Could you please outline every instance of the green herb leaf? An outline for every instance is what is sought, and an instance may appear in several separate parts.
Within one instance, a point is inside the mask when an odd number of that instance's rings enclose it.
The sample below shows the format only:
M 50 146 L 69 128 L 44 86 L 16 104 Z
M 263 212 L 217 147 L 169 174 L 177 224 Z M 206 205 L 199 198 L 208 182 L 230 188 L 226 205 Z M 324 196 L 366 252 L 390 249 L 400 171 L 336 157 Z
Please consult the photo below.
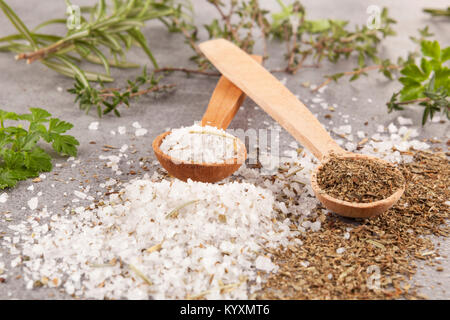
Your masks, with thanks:
M 421 42 L 421 50 L 423 55 L 427 57 L 430 57 L 436 60 L 440 60 L 441 53 L 440 50 L 440 46 L 438 42 L 439 41 L 429 41 L 425 40 Z
M 74 137 L 67 135 L 59 135 L 74 127 L 69 123 L 55 118 L 51 118 L 51 114 L 45 110 L 40 108 L 30 108 L 31 113 L 21 114 L 0 110 L 1 129 L 0 130 L 0 189 L 16 186 L 17 181 L 37 176 L 41 172 L 49 172 L 52 168 L 51 156 L 40 147 L 36 145 L 42 137 L 46 142 L 53 142 L 52 146 L 58 153 L 76 156 L 76 146 L 80 144 Z M 28 131 L 19 124 L 16 126 L 7 126 L 10 121 L 29 121 L 29 127 Z

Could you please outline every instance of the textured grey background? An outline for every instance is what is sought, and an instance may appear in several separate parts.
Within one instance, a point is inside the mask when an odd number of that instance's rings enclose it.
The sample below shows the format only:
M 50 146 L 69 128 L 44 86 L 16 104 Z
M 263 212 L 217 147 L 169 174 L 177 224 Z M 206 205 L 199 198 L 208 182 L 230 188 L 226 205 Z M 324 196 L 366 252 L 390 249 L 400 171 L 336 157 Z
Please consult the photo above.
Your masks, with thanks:
M 84 179 L 91 179 L 92 194 L 100 189 L 99 184 L 111 175 L 110 169 L 104 167 L 98 159 L 99 154 L 109 154 L 101 151 L 103 145 L 108 144 L 120 147 L 125 143 L 134 145 L 138 152 L 131 156 L 132 160 L 144 157 L 154 160 L 151 144 L 153 138 L 167 128 L 190 124 L 201 118 L 217 80 L 202 76 L 194 76 L 187 78 L 181 74 L 173 74 L 164 81 L 177 84 L 175 93 L 156 98 L 147 97 L 132 103 L 130 110 L 123 110 L 121 118 L 107 116 L 99 120 L 93 112 L 87 115 L 81 112 L 73 102 L 73 96 L 69 93 L 56 91 L 58 86 L 67 89 L 71 87 L 73 81 L 47 69 L 37 62 L 27 66 L 23 61 L 14 61 L 13 54 L 0 53 L 0 108 L 24 113 L 30 107 L 44 107 L 55 116 L 76 124 L 70 133 L 78 138 L 81 144 L 79 151 L 80 164 L 73 168 L 69 165 L 54 169 L 43 182 L 35 184 L 34 191 L 27 191 L 30 181 L 20 182 L 16 188 L 7 191 L 10 199 L 4 204 L 0 204 L 0 212 L 12 211 L 14 221 L 8 222 L 0 215 L 0 233 L 11 234 L 7 223 L 17 223 L 27 216 L 27 210 L 21 210 L 30 198 L 40 192 L 39 207 L 45 204 L 55 213 L 63 213 L 64 206 L 72 205 L 73 193 Z M 367 19 L 366 8 L 372 4 L 389 7 L 391 16 L 399 22 L 394 27 L 398 34 L 385 40 L 380 49 L 382 56 L 394 58 L 415 48 L 409 37 L 417 35 L 417 29 L 429 25 L 431 30 L 444 45 L 449 46 L 450 29 L 448 22 L 442 19 L 432 19 L 421 11 L 422 7 L 447 7 L 448 1 L 353 1 L 349 0 L 341 1 L 308 0 L 303 2 L 310 18 L 334 18 L 350 20 L 352 24 L 364 24 Z M 400 113 L 387 114 L 385 103 L 399 86 L 396 82 L 387 81 L 382 77 L 374 74 L 369 77 L 350 83 L 343 79 L 338 85 L 332 83 L 322 95 L 328 103 L 337 103 L 342 114 L 348 114 L 354 132 L 361 129 L 373 135 L 378 124 L 389 125 Z M 192 53 L 180 35 L 169 34 L 159 22 L 150 22 L 144 30 L 154 54 L 161 66 L 177 66 L 194 67 L 188 60 Z M 421 292 L 431 298 L 448 300 L 450 287 L 449 240 L 434 238 L 444 259 L 440 260 L 445 271 L 437 272 L 435 268 L 421 265 L 413 281 L 422 286 Z M 11 270 L 9 254 L 0 246 L 0 261 L 4 261 L 8 270 L 7 282 L 0 285 L 0 298 L 38 299 L 71 298 L 55 289 L 26 290 L 24 281 L 15 277 L 20 275 L 20 267 Z M 63 16 L 65 10 L 64 1 L 13 0 L 8 2 L 28 26 L 32 27 L 44 20 Z M 313 98 L 313 93 L 300 85 L 304 80 L 318 85 L 323 79 L 323 75 L 350 70 L 355 63 L 353 58 L 336 65 L 326 63 L 319 69 L 301 69 L 295 76 L 276 74 L 281 79 L 287 77 L 287 87 L 304 100 Z M 247 99 L 230 127 L 248 129 L 247 117 L 253 118 L 252 127 L 265 128 L 264 121 L 273 122 L 262 110 L 254 108 L 255 104 Z M 444 124 L 432 123 L 420 130 L 420 138 L 435 137 L 444 140 L 449 139 L 449 122 Z M 269 68 L 284 66 L 282 53 L 285 49 L 275 42 L 269 45 L 270 58 L 265 65 Z M 203 25 L 214 12 L 206 1 L 196 0 L 196 24 Z M 0 37 L 15 32 L 7 19 L 0 12 Z M 135 120 L 150 131 L 145 137 L 134 138 L 131 124 Z M 420 126 L 421 108 L 410 108 L 401 114 L 414 119 L 415 125 Z M 112 70 L 119 84 L 136 74 L 136 70 L 126 71 Z M 148 63 L 143 53 L 138 50 L 132 50 L 129 55 L 130 60 Z M 293 140 L 284 130 L 280 137 L 282 151 Z M 125 125 L 128 130 L 126 135 L 111 135 L 109 130 L 117 130 L 118 125 Z M 278 10 L 277 1 L 261 0 L 262 5 L 269 9 Z M 99 131 L 90 131 L 86 128 L 93 121 L 100 121 Z M 333 116 L 334 127 L 345 123 L 336 112 Z M 313 112 L 320 112 L 319 120 L 327 124 L 322 108 L 316 108 Z M 94 1 L 73 0 L 73 4 L 88 4 Z M 121 175 L 121 180 L 125 181 L 135 176 Z M 63 28 L 48 29 L 48 33 L 54 31 L 64 32 Z M 256 53 L 262 53 L 260 42 L 256 46 Z M 122 163 L 124 173 L 131 169 Z M 203 30 L 199 37 L 207 39 Z M 366 103 L 369 97 L 374 101 L 370 104 Z M 92 179 L 94 174 L 98 175 L 98 180 Z M 362 124 L 369 120 L 368 127 Z M 359 101 L 352 101 L 352 97 L 356 97 Z M 64 163 L 62 158 L 55 162 Z M 62 196 L 65 191 L 69 197 Z M 88 144 L 93 140 L 97 144 Z M 157 167 L 151 166 L 151 172 Z

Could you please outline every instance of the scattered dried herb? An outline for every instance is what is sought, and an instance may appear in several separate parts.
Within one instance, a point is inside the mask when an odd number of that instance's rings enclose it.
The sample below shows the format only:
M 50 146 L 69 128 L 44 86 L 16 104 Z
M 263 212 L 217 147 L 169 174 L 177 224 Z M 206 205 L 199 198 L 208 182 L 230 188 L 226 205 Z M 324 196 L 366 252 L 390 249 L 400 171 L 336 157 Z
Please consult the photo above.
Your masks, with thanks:
M 355 158 L 344 158 L 333 155 L 321 168 L 317 174 L 317 181 L 320 188 L 329 195 L 335 198 L 351 202 L 367 203 L 384 199 L 388 197 L 404 185 L 404 177 L 397 171 L 393 165 L 384 165 L 383 163 L 369 159 Z
M 446 223 L 450 213 L 450 209 L 446 202 L 450 197 L 450 161 L 443 153 L 435 154 L 427 152 L 413 152 L 414 161 L 401 164 L 399 168 L 406 179 L 406 188 L 403 196 L 391 209 L 377 217 L 359 222 L 346 219 L 330 213 L 326 215 L 320 206 L 316 209 L 322 224 L 321 232 L 306 232 L 298 237 L 302 242 L 301 246 L 290 245 L 287 249 L 269 250 L 273 255 L 272 261 L 279 265 L 279 272 L 269 276 L 268 280 L 254 297 L 260 299 L 391 299 L 395 298 L 418 299 L 425 298 L 410 281 L 417 270 L 416 258 L 433 265 L 440 261 L 432 261 L 439 256 L 439 252 L 427 235 L 449 237 L 450 229 Z M 336 253 L 340 247 L 346 250 L 340 254 Z M 379 273 L 379 283 L 375 282 L 377 270 Z M 295 224 L 295 215 L 289 217 Z M 308 260 L 307 266 L 300 263 Z

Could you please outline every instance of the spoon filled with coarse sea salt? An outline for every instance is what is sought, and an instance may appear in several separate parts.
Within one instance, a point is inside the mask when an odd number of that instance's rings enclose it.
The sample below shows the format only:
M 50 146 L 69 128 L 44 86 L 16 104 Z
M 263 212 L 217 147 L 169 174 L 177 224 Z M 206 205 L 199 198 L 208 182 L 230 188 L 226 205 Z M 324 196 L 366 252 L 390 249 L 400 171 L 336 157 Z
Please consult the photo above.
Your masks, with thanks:
M 161 134 L 154 139 L 152 146 L 156 156 L 161 165 L 173 176 L 184 181 L 189 179 L 202 182 L 217 182 L 233 174 L 245 161 L 247 154 L 244 143 L 232 135 L 224 132 L 237 112 L 246 96 L 242 91 L 222 75 L 213 93 L 205 113 L 200 124 L 172 130 Z M 252 56 L 254 63 L 262 64 L 262 56 Z
M 200 44 L 200 49 L 215 67 L 272 117 L 298 141 L 312 152 L 322 162 L 311 175 L 312 188 L 316 196 L 326 208 L 341 215 L 351 217 L 368 217 L 377 215 L 387 210 L 400 198 L 404 191 L 405 181 L 400 171 L 388 162 L 374 157 L 352 153 L 341 148 L 332 138 L 306 106 L 299 100 L 279 81 L 263 67 L 251 59 L 249 55 L 227 40 L 218 39 L 204 42 Z

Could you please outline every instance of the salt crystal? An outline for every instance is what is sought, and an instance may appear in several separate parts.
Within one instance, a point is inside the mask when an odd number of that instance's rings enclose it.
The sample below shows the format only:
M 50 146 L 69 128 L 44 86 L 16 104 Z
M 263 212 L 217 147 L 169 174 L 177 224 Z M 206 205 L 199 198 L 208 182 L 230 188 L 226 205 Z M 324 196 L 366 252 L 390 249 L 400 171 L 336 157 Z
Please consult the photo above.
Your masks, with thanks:
M 341 247 L 337 249 L 336 252 L 337 254 L 341 254 L 345 252 L 347 250 L 345 248 Z
M 138 123 L 140 122 L 135 121 L 137 122 L 133 122 L 132 125 L 134 128 L 138 129 L 142 128 L 140 124 Z
M 38 204 L 38 198 L 36 197 L 34 197 L 30 199 L 27 203 L 29 207 L 31 210 L 35 210 L 37 208 Z
M 310 225 L 311 231 L 315 232 L 319 231 L 321 227 L 321 222 L 319 221 L 317 221 L 315 222 Z
M 75 196 L 76 196 L 81 199 L 84 199 L 88 196 L 84 193 L 76 190 L 74 192 Z
M 99 122 L 93 122 L 89 124 L 88 129 L 91 130 L 98 130 Z
M 144 128 L 140 128 L 136 130 L 135 133 L 136 136 L 142 136 L 146 134 L 147 134 L 148 130 Z
M 119 134 L 122 135 L 126 133 L 126 127 L 124 126 L 119 126 L 118 129 L 117 128 Z
M 390 133 L 395 133 L 399 130 L 398 129 L 393 123 L 390 123 L 388 127 L 389 134 Z
M 3 192 L 0 196 L 0 203 L 6 203 L 6 202 L 8 199 L 8 194 L 4 192 L 4 194 Z
M 338 134 L 350 134 L 352 130 L 352 126 L 350 125 L 343 125 L 337 128 L 334 128 L 333 131 Z
M 270 272 L 276 269 L 277 267 L 277 266 L 273 264 L 271 260 L 269 258 L 262 256 L 260 256 L 256 259 L 255 264 L 256 268 L 263 271 L 268 272 Z

